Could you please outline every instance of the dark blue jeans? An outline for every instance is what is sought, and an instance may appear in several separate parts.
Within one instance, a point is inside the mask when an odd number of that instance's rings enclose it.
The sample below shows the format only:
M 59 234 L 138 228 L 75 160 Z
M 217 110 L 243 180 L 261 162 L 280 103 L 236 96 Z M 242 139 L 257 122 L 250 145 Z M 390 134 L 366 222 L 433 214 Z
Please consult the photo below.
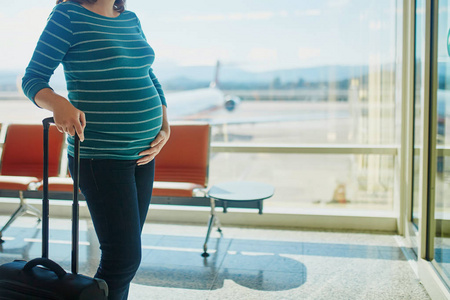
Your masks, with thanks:
M 106 281 L 109 289 L 109 300 L 123 300 L 127 299 L 130 283 L 137 271 L 141 261 L 141 234 L 150 203 L 154 178 L 154 161 L 138 167 L 135 160 L 112 160 L 80 159 L 80 189 L 86 199 L 96 233 L 99 240 L 101 252 L 101 260 L 95 277 Z M 73 169 L 73 158 L 69 156 L 69 168 L 72 175 Z

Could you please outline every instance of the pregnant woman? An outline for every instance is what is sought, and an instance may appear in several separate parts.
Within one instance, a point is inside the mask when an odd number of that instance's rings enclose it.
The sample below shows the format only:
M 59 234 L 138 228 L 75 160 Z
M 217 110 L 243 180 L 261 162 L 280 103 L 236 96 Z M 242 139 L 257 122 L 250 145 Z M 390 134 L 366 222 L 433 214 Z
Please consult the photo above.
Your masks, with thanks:
M 25 93 L 37 106 L 52 111 L 57 129 L 68 134 L 69 170 L 73 168 L 74 135 L 78 134 L 82 142 L 80 149 L 80 188 L 87 202 L 101 249 L 101 260 L 95 277 L 103 279 L 107 282 L 110 293 L 109 299 L 127 299 L 130 283 L 137 271 L 141 260 L 141 234 L 151 199 L 154 174 L 154 159 L 171 135 L 167 117 L 167 106 L 163 91 L 151 67 L 154 61 L 154 52 L 146 39 L 136 14 L 125 9 L 125 0 L 59 0 L 56 5 L 39 40 L 24 77 L 22 86 Z M 54 92 L 49 85 L 49 79 L 60 62 L 63 66 L 68 89 L 68 100 Z

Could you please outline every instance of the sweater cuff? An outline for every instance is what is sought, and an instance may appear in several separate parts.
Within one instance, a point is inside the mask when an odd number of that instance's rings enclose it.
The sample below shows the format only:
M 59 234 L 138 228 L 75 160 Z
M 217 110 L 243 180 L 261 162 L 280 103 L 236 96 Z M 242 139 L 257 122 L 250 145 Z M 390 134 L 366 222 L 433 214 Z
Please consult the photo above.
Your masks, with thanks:
M 167 103 L 165 97 L 165 96 L 160 94 L 159 96 L 162 104 L 163 105 L 167 107 Z
M 31 87 L 26 95 L 34 104 L 38 106 L 35 101 L 35 97 L 38 92 L 43 89 L 48 88 L 52 90 L 54 90 L 46 83 L 37 83 Z

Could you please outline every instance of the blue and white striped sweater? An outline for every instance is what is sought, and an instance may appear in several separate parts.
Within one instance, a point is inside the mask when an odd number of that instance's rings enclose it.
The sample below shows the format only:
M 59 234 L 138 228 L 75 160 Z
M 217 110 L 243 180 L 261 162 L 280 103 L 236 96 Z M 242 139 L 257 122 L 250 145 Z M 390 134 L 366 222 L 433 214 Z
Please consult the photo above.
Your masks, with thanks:
M 163 91 L 151 68 L 154 60 L 154 52 L 147 42 L 137 17 L 133 12 L 125 11 L 115 18 L 102 16 L 88 10 L 77 3 L 71 2 L 64 2 L 55 7 L 40 38 L 23 80 L 23 91 L 33 101 L 36 94 L 43 88 L 49 88 L 49 79 L 59 64 L 63 64 L 70 100 L 72 104 L 86 114 L 87 124 L 85 131 L 85 140 L 81 145 L 81 158 L 130 160 L 139 158 L 138 153 L 148 148 L 160 130 L 162 123 L 162 105 L 167 105 Z M 68 137 L 69 153 L 73 155 L 73 137 Z

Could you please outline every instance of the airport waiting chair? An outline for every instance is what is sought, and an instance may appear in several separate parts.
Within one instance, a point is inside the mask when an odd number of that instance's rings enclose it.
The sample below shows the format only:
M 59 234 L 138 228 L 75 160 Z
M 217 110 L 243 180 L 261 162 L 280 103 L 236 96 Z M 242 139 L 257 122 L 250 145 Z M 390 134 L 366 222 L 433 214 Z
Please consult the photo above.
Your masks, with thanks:
M 169 140 L 156 158 L 154 187 L 152 195 L 155 197 L 166 198 L 190 199 L 198 193 L 204 195 L 204 191 L 208 183 L 209 155 L 210 133 L 210 128 L 209 124 L 203 123 L 192 123 L 188 124 L 181 124 L 171 125 L 171 135 Z M 59 196 L 71 194 L 73 191 L 73 181 L 68 172 L 65 176 L 49 177 L 49 191 Z M 43 188 L 41 184 L 38 189 L 40 192 Z
M 156 158 L 154 187 L 152 195 L 156 197 L 170 199 L 170 198 L 185 199 L 190 199 L 198 193 L 204 197 L 204 191 L 208 183 L 209 155 L 210 133 L 210 128 L 209 124 L 203 123 L 192 123 L 188 124 L 181 124 L 171 125 L 171 135 L 169 140 Z M 49 176 L 49 191 L 54 195 L 64 198 L 73 193 L 73 181 L 68 172 L 66 172 L 66 176 Z M 43 187 L 41 184 L 37 190 L 42 191 Z
M 184 125 L 171 125 L 171 135 L 168 141 L 156 158 L 155 163 L 155 179 L 153 192 L 153 196 L 184 197 L 193 197 L 197 190 L 203 190 L 207 187 L 208 181 L 209 160 L 210 130 L 209 124 L 199 123 Z
M 20 201 L 19 208 L 13 213 L 8 221 L 0 231 L 0 240 L 3 233 L 17 218 L 26 213 L 36 215 L 40 220 L 41 212 L 27 203 L 23 196 L 24 191 L 36 189 L 43 176 L 43 127 L 39 124 L 12 124 L 7 127 L 5 139 L 3 146 L 0 164 L 0 189 L 17 191 Z M 61 153 L 64 140 L 64 135 L 58 131 L 55 126 L 51 126 L 49 132 L 49 176 L 57 176 L 59 172 Z

